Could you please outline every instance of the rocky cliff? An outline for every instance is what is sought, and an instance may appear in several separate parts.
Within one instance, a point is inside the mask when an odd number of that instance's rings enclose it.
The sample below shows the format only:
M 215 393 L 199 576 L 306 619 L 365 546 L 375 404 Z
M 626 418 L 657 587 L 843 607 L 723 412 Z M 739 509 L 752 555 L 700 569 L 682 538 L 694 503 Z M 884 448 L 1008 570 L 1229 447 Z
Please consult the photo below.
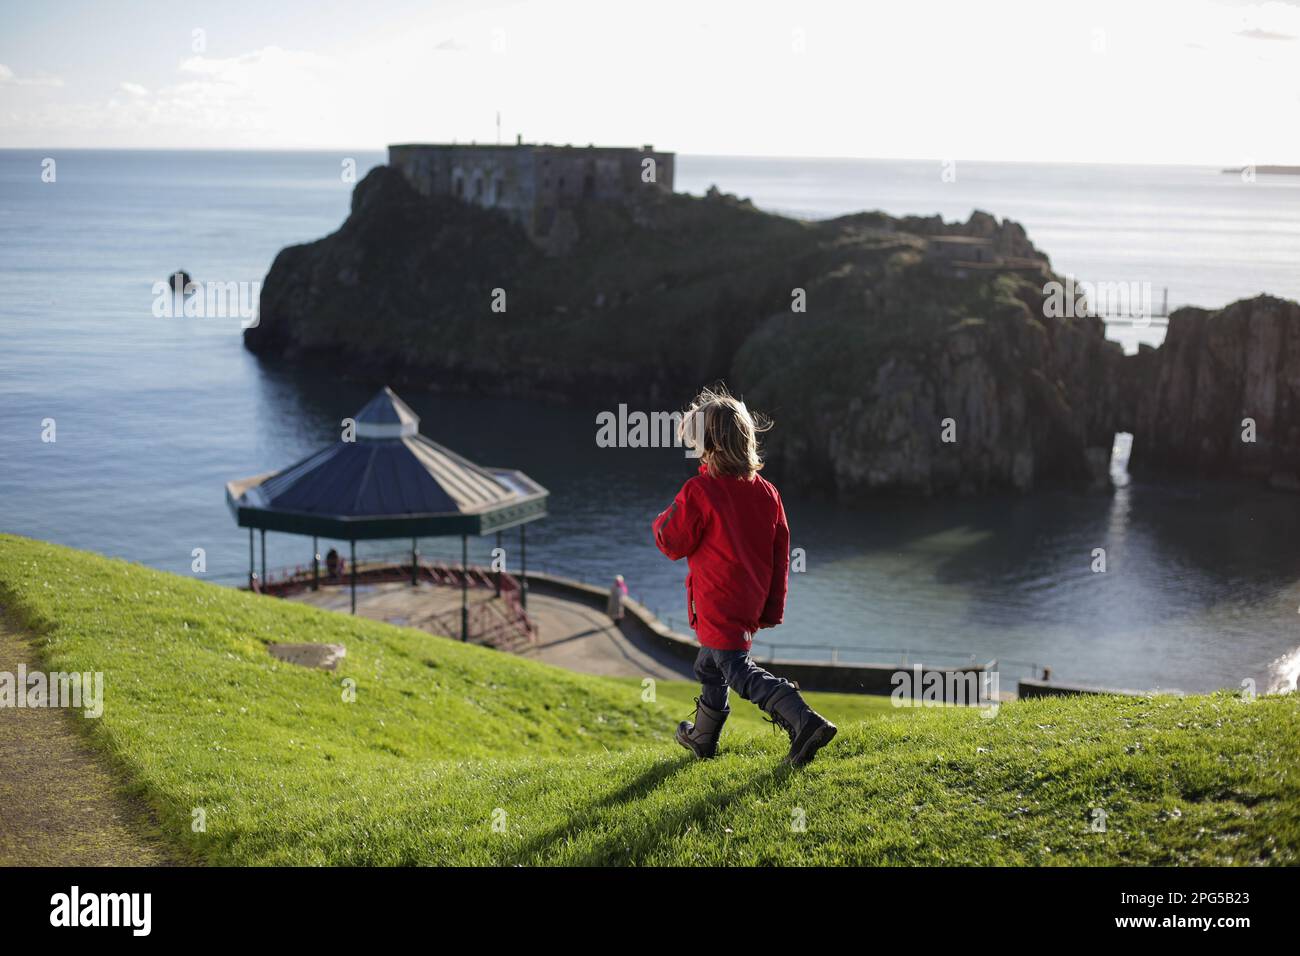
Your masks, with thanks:
M 704 198 L 655 193 L 633 209 L 591 205 L 574 210 L 574 246 L 566 256 L 544 256 L 519 229 L 492 212 L 453 200 L 419 197 L 397 172 L 381 166 L 356 187 L 350 216 L 335 235 L 281 252 L 263 286 L 260 324 L 246 332 L 246 347 L 262 356 L 331 362 L 352 376 L 410 387 L 551 398 L 656 411 L 679 408 L 701 384 L 722 380 L 779 423 L 767 442 L 771 473 L 793 487 L 850 501 L 878 493 L 972 493 L 1066 483 L 1105 488 L 1113 432 L 1135 429 L 1143 400 L 1135 388 L 1153 355 L 1125 359 L 1096 319 L 1045 319 L 1043 286 L 1051 267 L 1018 225 L 976 212 L 966 223 L 868 213 L 811 223 L 772 215 L 716 190 Z M 996 261 L 975 267 L 934 261 L 931 240 L 940 235 L 982 241 Z M 1186 386 L 1181 345 L 1168 363 L 1167 403 L 1157 415 L 1176 415 Z M 1139 434 L 1137 462 L 1174 461 L 1186 437 L 1144 451 Z M 1282 320 L 1259 320 L 1252 334 L 1264 342 Z M 1260 403 L 1262 415 L 1272 422 L 1295 407 Z
M 549 258 L 531 244 L 522 230 L 495 213 L 449 198 L 425 198 L 412 191 L 399 173 L 380 166 L 357 185 L 350 216 L 339 231 L 323 240 L 281 251 L 263 285 L 259 326 L 246 332 L 245 345 L 259 355 L 332 361 L 353 375 L 413 387 L 498 394 L 677 406 L 700 382 L 726 377 L 736 349 L 764 317 L 790 298 L 790 290 L 826 256 L 815 229 L 793 220 L 763 214 L 721 196 L 709 201 L 658 193 L 636 210 L 594 205 L 577 210 L 574 223 L 580 239 L 569 255 Z
M 1172 314 L 1166 338 L 1158 350 L 1146 349 L 1132 360 L 1132 377 L 1142 382 L 1135 397 L 1134 444 L 1129 468 L 1136 474 L 1153 473 L 1264 479 L 1279 489 L 1300 490 L 1300 304 L 1267 295 L 1235 303 L 1218 312 L 1186 308 Z
M 1045 484 L 1076 483 L 1095 488 L 1109 487 L 1108 466 L 1120 401 L 1115 382 L 1123 359 L 1118 346 L 1105 340 L 1096 320 L 1043 321 L 1040 285 L 1003 275 L 974 290 L 965 288 L 959 303 L 945 301 L 943 284 L 916 274 L 915 287 L 893 286 L 886 302 L 872 300 L 873 275 L 845 269 L 822 279 L 817 293 L 835 305 L 813 316 L 774 316 L 745 343 L 737 357 L 733 380 L 745 383 L 756 407 L 771 409 L 785 427 L 772 431 L 767 444 L 775 472 L 789 487 L 832 491 L 839 499 L 854 499 L 881 492 L 972 493 L 1001 489 L 1026 491 Z

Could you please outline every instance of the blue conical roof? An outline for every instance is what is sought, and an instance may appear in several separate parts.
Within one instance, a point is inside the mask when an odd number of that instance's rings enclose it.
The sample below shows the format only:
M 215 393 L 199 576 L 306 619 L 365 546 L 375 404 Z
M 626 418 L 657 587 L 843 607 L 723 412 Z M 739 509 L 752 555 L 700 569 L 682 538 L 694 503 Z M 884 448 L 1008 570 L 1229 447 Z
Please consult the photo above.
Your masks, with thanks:
M 241 525 L 295 530 L 325 521 L 333 525 L 367 522 L 377 533 L 356 536 L 389 536 L 378 533 L 411 519 L 426 535 L 431 527 L 478 528 L 478 533 L 544 516 L 547 491 L 520 471 L 483 467 L 418 433 L 419 417 L 387 386 L 354 416 L 356 436 L 347 436 L 279 472 L 227 484 L 227 497 Z M 279 520 L 290 515 L 294 521 Z
M 394 438 L 418 434 L 419 417 L 386 385 L 354 416 L 357 427 L 356 437 L 363 440 Z

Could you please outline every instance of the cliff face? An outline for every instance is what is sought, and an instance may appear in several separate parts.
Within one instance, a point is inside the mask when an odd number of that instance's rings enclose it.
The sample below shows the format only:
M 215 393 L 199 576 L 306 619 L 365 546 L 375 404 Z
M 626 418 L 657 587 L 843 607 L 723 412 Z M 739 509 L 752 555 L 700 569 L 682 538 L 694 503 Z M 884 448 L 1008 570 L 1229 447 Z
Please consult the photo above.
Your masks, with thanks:
M 1165 343 L 1132 359 L 1134 377 L 1141 379 L 1135 404 L 1136 420 L 1130 469 L 1135 473 L 1173 473 L 1214 477 L 1261 478 L 1280 488 L 1300 491 L 1300 304 L 1266 295 L 1234 303 L 1217 313 L 1191 308 L 1172 314 Z
M 785 298 L 808 262 L 820 256 L 819 244 L 805 224 L 764 214 L 721 199 L 709 202 L 668 195 L 654 196 L 637 209 L 596 206 L 576 211 L 576 249 L 565 257 L 548 257 L 532 245 L 521 229 L 495 213 L 449 198 L 426 198 L 414 192 L 399 173 L 380 166 L 357 185 L 349 218 L 337 233 L 308 245 L 287 248 L 277 257 L 263 285 L 259 326 L 246 332 L 245 345 L 259 355 L 332 361 L 356 376 L 410 387 L 551 398 L 639 402 L 645 407 L 678 407 L 701 382 L 726 376 L 733 353 L 755 325 Z
M 262 288 L 258 325 L 245 331 L 245 346 L 255 353 L 295 359 L 310 356 L 343 358 L 362 369 L 403 362 L 403 356 L 435 344 L 451 354 L 448 365 L 459 364 L 461 343 L 443 340 L 436 330 L 480 309 L 487 289 L 510 284 L 540 256 L 519 229 L 464 203 L 450 202 L 434 208 L 409 189 L 400 175 L 383 166 L 373 172 L 354 190 L 350 215 L 339 231 L 314 243 L 286 248 L 276 258 Z
M 996 270 L 957 280 L 927 267 L 914 250 L 897 251 L 882 260 L 847 243 L 839 248 L 841 259 L 809 284 L 809 314 L 776 313 L 768 318 L 739 348 L 728 380 L 742 386 L 754 406 L 772 412 L 781 426 L 770 434 L 767 445 L 773 475 L 788 487 L 854 501 L 879 493 L 968 494 L 1065 484 L 1108 490 L 1110 449 L 1126 412 L 1121 347 L 1105 340 L 1103 323 L 1095 319 L 1045 320 L 1042 287 L 1047 276 Z M 946 234 L 987 236 L 1004 255 L 1042 259 L 1015 223 L 996 224 L 979 212 Z
M 954 319 L 943 313 L 923 334 L 889 335 L 895 317 L 888 313 L 870 318 L 849 310 L 819 320 L 811 335 L 801 335 L 796 320 L 778 316 L 742 347 L 733 379 L 750 383 L 754 405 L 772 409 L 783 427 L 773 431 L 768 444 L 774 471 L 785 485 L 809 491 L 826 490 L 846 501 L 882 492 L 975 493 L 1003 489 L 1025 491 L 1047 484 L 1071 483 L 1098 489 L 1109 488 L 1109 459 L 1119 408 L 1114 386 L 1122 354 L 1091 322 L 1043 323 L 1038 290 L 1025 282 L 1004 280 L 995 283 L 984 302 L 970 304 L 967 317 Z M 816 391 L 802 388 L 798 382 L 827 382 Z
M 1042 289 L 1049 267 L 1018 225 L 976 212 L 966 224 L 867 213 L 814 224 L 767 214 L 729 196 L 656 195 L 632 209 L 593 205 L 575 210 L 575 244 L 568 256 L 546 257 L 499 215 L 449 199 L 422 198 L 393 170 L 379 167 L 357 186 L 348 222 L 326 239 L 282 251 L 263 285 L 260 325 L 246 332 L 246 347 L 263 356 L 330 361 L 356 376 L 401 386 L 555 398 L 656 411 L 680 408 L 699 385 L 720 380 L 777 420 L 767 446 L 773 475 L 796 488 L 852 501 L 874 493 L 972 493 L 1064 482 L 1104 488 L 1113 433 L 1127 425 L 1134 406 L 1125 377 L 1126 361 L 1096 319 L 1044 319 Z M 927 239 L 936 235 L 985 239 L 996 254 L 1020 259 L 1019 269 L 939 270 L 926 261 Z

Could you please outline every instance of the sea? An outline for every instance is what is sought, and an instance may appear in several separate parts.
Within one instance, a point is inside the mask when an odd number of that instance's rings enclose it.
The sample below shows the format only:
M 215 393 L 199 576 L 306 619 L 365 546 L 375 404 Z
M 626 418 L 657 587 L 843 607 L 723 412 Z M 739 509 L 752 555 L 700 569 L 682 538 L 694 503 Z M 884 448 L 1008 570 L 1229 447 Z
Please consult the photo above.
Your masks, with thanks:
M 241 347 L 240 322 L 169 315 L 158 286 L 180 269 L 199 282 L 231 283 L 251 300 L 280 249 L 324 236 L 343 223 L 355 181 L 384 159 L 382 152 L 284 152 L 0 150 L 0 530 L 65 544 L 234 587 L 248 575 L 249 541 L 226 507 L 224 482 L 289 465 L 337 437 L 340 420 L 360 409 L 375 388 L 319 371 L 261 361 Z M 804 569 L 792 575 L 785 624 L 762 634 L 758 654 L 851 661 L 956 663 L 998 661 L 1007 682 L 1050 668 L 1053 680 L 1143 690 L 1276 689 L 1295 682 L 1300 656 L 1300 498 L 1247 483 L 1126 481 L 1122 434 L 1114 466 L 1123 486 L 1111 497 L 1052 491 L 1026 496 L 875 502 L 852 508 L 790 496 L 785 503 Z M 1208 167 L 681 156 L 675 188 L 700 195 L 712 184 L 773 211 L 814 219 L 865 210 L 966 219 L 975 208 L 1018 221 L 1059 272 L 1093 283 L 1144 283 L 1159 304 L 1216 307 L 1263 292 L 1300 300 L 1300 177 L 1235 175 Z M 549 516 L 528 530 L 528 565 L 603 585 L 622 573 L 634 594 L 677 628 L 684 628 L 684 565 L 668 562 L 655 550 L 648 528 L 695 466 L 676 449 L 600 449 L 594 408 L 406 391 L 402 396 L 421 415 L 424 434 L 483 464 L 522 468 L 551 490 Z M 272 569 L 310 564 L 311 540 L 271 533 L 267 546 Z M 1164 334 L 1156 319 L 1148 327 L 1116 326 L 1111 335 L 1129 351 Z M 457 557 L 460 542 L 420 543 L 425 555 Z M 495 539 L 472 541 L 471 557 L 486 561 Z M 362 554 L 398 553 L 405 543 L 363 547 Z M 507 563 L 517 567 L 515 538 L 507 534 Z

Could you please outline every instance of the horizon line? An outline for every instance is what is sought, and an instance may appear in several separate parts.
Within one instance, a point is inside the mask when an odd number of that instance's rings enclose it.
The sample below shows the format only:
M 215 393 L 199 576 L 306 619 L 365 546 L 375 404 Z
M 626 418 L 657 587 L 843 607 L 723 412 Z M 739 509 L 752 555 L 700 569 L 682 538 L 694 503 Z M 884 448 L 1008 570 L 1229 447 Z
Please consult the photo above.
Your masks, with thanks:
M 676 156 L 727 159 L 759 159 L 838 162 L 893 162 L 940 163 L 946 162 L 1024 165 L 1210 168 L 1234 172 L 1245 168 L 1240 162 L 1227 164 L 1204 161 L 1146 161 L 977 158 L 973 157 L 868 156 L 685 152 L 655 147 L 656 151 L 671 152 Z M 271 147 L 151 146 L 62 146 L 56 147 L 0 145 L 0 152 L 19 152 L 59 151 L 139 153 L 152 152 L 237 153 L 386 153 L 390 146 L 427 144 L 410 142 L 389 144 L 382 147 L 338 147 L 316 146 Z M 1248 164 L 1257 169 L 1265 167 L 1288 167 L 1300 169 L 1300 163 L 1269 162 Z M 458 146 L 515 147 L 515 143 L 457 143 Z M 539 142 L 522 144 L 526 146 L 551 146 L 564 144 Z

